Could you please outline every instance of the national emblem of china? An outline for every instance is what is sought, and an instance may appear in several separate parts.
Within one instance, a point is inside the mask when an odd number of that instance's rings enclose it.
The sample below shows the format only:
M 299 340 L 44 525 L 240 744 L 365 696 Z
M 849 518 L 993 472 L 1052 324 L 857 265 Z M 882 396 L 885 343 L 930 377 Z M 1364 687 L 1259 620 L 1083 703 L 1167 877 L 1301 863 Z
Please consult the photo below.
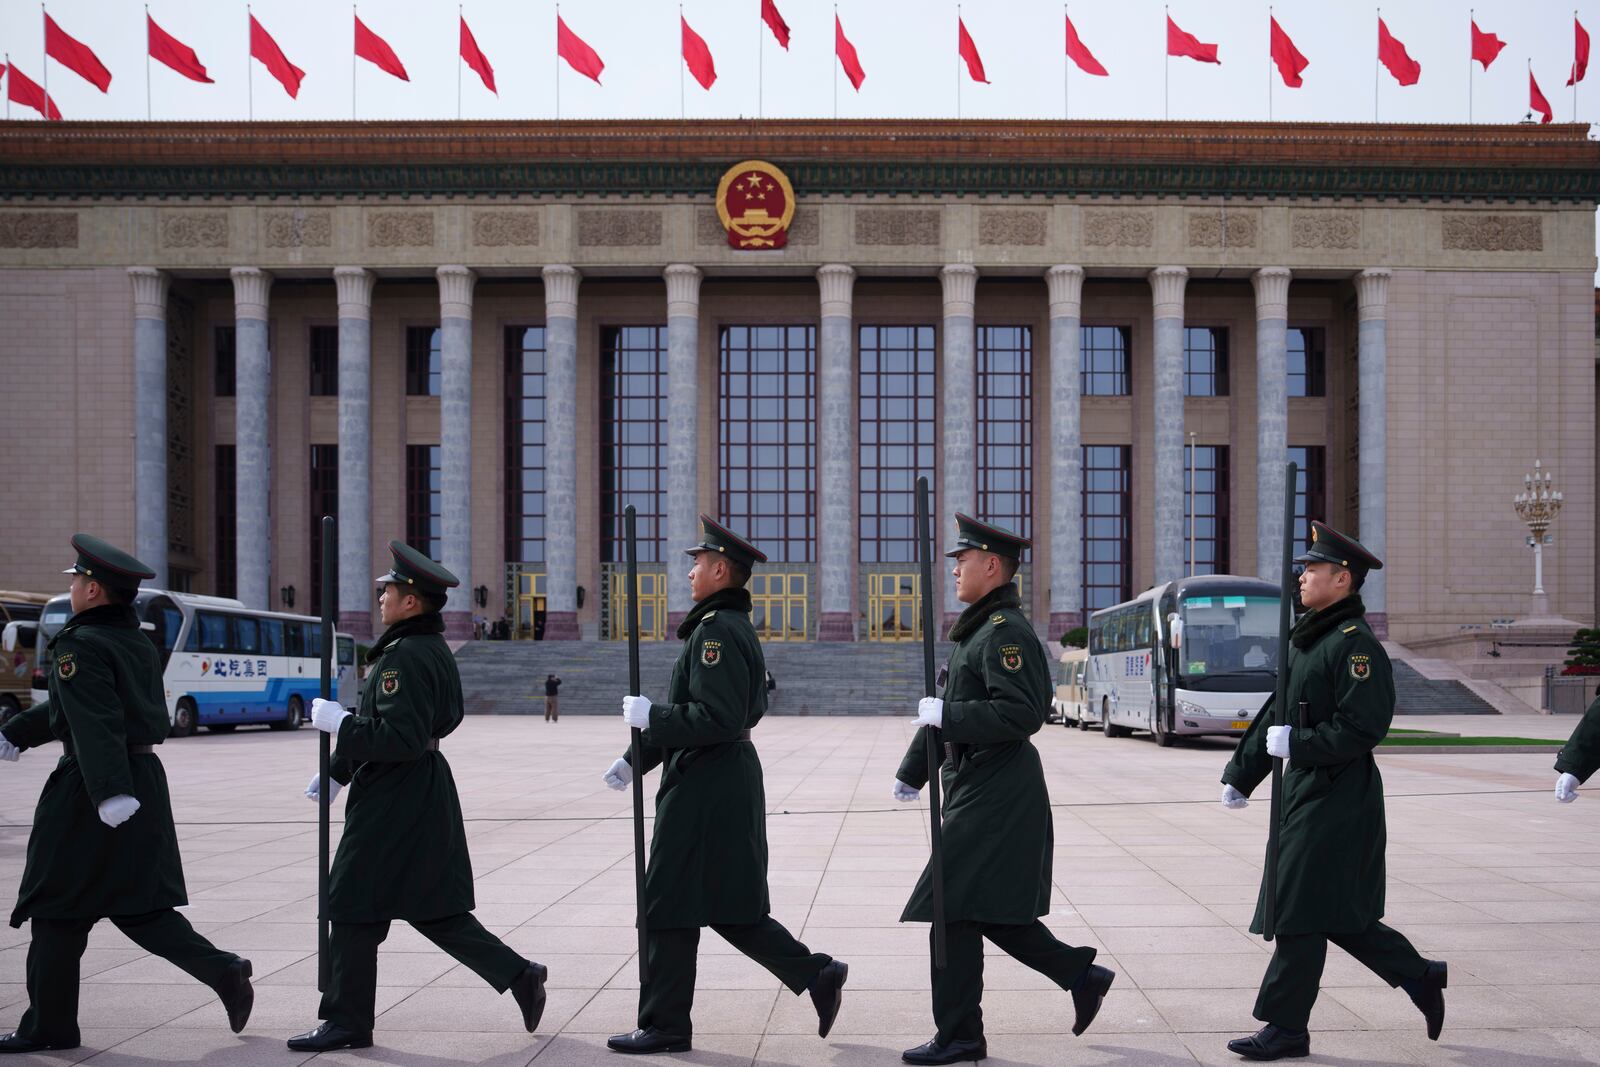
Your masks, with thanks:
M 719 217 L 728 235 L 730 247 L 741 250 L 780 249 L 786 247 L 787 233 L 795 212 L 795 199 L 793 189 L 785 174 L 775 166 L 763 161 L 752 160 L 737 164 L 724 174 L 717 189 L 716 204 Z

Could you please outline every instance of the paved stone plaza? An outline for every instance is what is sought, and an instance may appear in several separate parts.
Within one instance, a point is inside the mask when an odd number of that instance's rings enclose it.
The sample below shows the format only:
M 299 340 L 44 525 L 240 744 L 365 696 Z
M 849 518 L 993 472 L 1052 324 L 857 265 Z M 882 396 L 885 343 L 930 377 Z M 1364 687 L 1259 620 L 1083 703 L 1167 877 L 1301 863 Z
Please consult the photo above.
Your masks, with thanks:
M 1569 807 L 1552 801 L 1551 754 L 1397 753 L 1380 757 L 1389 797 L 1389 921 L 1452 968 L 1444 1038 L 1431 1045 L 1413 1005 L 1334 949 L 1312 1024 L 1314 1062 L 1534 1067 L 1600 1062 L 1600 787 Z M 992 1064 L 1153 1066 L 1237 1062 L 1223 1043 L 1258 1026 L 1249 1014 L 1269 948 L 1247 933 L 1267 830 L 1266 789 L 1246 811 L 1225 813 L 1215 802 L 1229 743 L 1211 740 L 1161 751 L 1147 739 L 1115 740 L 1051 726 L 1038 739 L 1056 806 L 1055 906 L 1047 922 L 1068 942 L 1094 944 L 1119 977 L 1092 1031 L 1072 1039 L 1070 998 L 998 952 L 989 955 L 985 1009 Z M 400 923 L 381 955 L 376 1048 L 323 1059 L 390 1064 L 619 1065 L 604 1037 L 632 1028 L 637 986 L 629 795 L 603 789 L 598 776 L 626 741 L 619 720 L 471 717 L 443 746 L 456 774 L 471 837 L 480 918 L 514 947 L 550 967 L 549 1004 L 538 1035 L 522 1034 L 514 1006 Z M 889 802 L 889 782 L 911 732 L 906 719 L 772 718 L 755 731 L 767 772 L 773 912 L 814 948 L 851 964 L 843 1009 L 829 1041 L 815 1038 L 812 1007 L 709 933 L 702 940 L 694 1053 L 673 1059 L 713 1066 L 897 1064 L 899 1051 L 931 1035 L 925 928 L 895 921 L 926 855 L 926 809 Z M 315 808 L 300 795 L 315 764 L 316 734 L 253 731 L 173 741 L 160 749 L 172 786 L 195 924 L 219 944 L 254 960 L 257 1006 L 244 1035 L 230 1035 L 215 996 L 163 961 L 144 955 L 107 923 L 97 928 L 85 958 L 81 1016 L 85 1048 L 38 1058 L 39 1062 L 275 1064 L 303 1063 L 282 1041 L 316 1023 Z M 20 875 L 33 803 L 59 751 L 53 746 L 0 766 L 0 885 L 8 910 Z M 2 929 L 0 944 L 0 1029 L 21 1017 L 27 930 Z M 1573 719 L 1429 718 L 1430 729 L 1565 738 Z

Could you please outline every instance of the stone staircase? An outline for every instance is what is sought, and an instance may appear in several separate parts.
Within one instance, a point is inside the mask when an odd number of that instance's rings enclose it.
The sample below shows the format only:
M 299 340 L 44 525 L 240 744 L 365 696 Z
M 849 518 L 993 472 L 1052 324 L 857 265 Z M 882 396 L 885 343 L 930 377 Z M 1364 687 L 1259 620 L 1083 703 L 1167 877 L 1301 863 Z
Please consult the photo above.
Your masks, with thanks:
M 1403 660 L 1394 657 L 1392 661 L 1396 691 L 1396 715 L 1452 715 L 1475 714 L 1492 715 L 1500 713 L 1497 709 L 1472 691 L 1459 680 L 1429 680 Z

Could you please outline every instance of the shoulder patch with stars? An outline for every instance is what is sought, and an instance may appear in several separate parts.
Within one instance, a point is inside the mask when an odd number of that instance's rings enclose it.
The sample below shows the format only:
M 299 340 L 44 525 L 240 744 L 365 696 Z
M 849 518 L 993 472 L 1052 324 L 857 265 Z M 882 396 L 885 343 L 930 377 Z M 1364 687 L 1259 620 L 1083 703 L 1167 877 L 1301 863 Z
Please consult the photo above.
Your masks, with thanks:
M 63 652 L 56 657 L 57 676 L 64 682 L 69 681 L 75 676 L 77 665 L 75 661 L 75 654 L 71 652 Z
M 1021 646 L 1017 644 L 1007 644 L 1001 646 L 999 650 L 1000 654 L 1002 667 L 1009 672 L 1015 673 L 1023 667 L 1023 660 Z
M 1349 670 L 1351 677 L 1357 681 L 1366 681 L 1371 675 L 1372 668 L 1370 655 L 1364 654 L 1353 654 L 1349 661 Z
M 716 667 L 722 660 L 722 641 L 713 639 L 708 639 L 702 643 L 700 661 L 705 667 Z
M 389 669 L 381 671 L 380 678 L 380 692 L 386 696 L 394 696 L 400 689 L 400 673 L 398 669 Z
M 996 613 L 991 616 L 990 620 L 991 624 L 998 626 L 1003 624 L 1007 621 L 1005 615 L 1001 613 Z

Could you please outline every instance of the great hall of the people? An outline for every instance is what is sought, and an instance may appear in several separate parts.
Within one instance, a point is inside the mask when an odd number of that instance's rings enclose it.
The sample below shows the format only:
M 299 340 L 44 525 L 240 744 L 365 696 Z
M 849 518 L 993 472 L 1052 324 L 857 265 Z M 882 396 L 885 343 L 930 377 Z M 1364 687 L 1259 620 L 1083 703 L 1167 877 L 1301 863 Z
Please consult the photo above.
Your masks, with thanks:
M 1539 610 L 1589 623 L 1597 602 L 1595 231 L 1600 149 L 1585 127 L 1095 122 L 659 122 L 478 123 L 0 123 L 0 367 L 4 367 L 5 547 L 0 586 L 56 591 L 71 533 L 86 529 L 128 547 L 160 572 L 154 584 L 314 614 L 333 596 L 343 628 L 367 638 L 377 626 L 372 583 L 400 537 L 462 576 L 446 616 L 455 637 L 508 620 L 513 638 L 615 640 L 622 630 L 624 507 L 637 509 L 644 633 L 661 637 L 690 606 L 683 554 L 704 511 L 751 538 L 770 558 L 751 583 L 764 638 L 881 641 L 915 633 L 920 590 L 912 509 L 915 479 L 930 478 L 940 545 L 967 511 L 1034 539 L 1020 578 L 1026 608 L 1051 640 L 1095 610 L 1192 571 L 1275 576 L 1282 541 L 1285 462 L 1299 464 L 1292 535 L 1317 517 L 1357 536 L 1388 564 L 1363 590 L 1371 618 L 1395 641 L 1419 641 Z M 1511 500 L 1538 459 L 1566 501 L 1542 560 L 1549 605 L 1534 605 L 1532 552 Z M 337 588 L 322 588 L 318 517 L 338 516 Z M 946 619 L 959 609 L 940 559 L 932 591 Z

